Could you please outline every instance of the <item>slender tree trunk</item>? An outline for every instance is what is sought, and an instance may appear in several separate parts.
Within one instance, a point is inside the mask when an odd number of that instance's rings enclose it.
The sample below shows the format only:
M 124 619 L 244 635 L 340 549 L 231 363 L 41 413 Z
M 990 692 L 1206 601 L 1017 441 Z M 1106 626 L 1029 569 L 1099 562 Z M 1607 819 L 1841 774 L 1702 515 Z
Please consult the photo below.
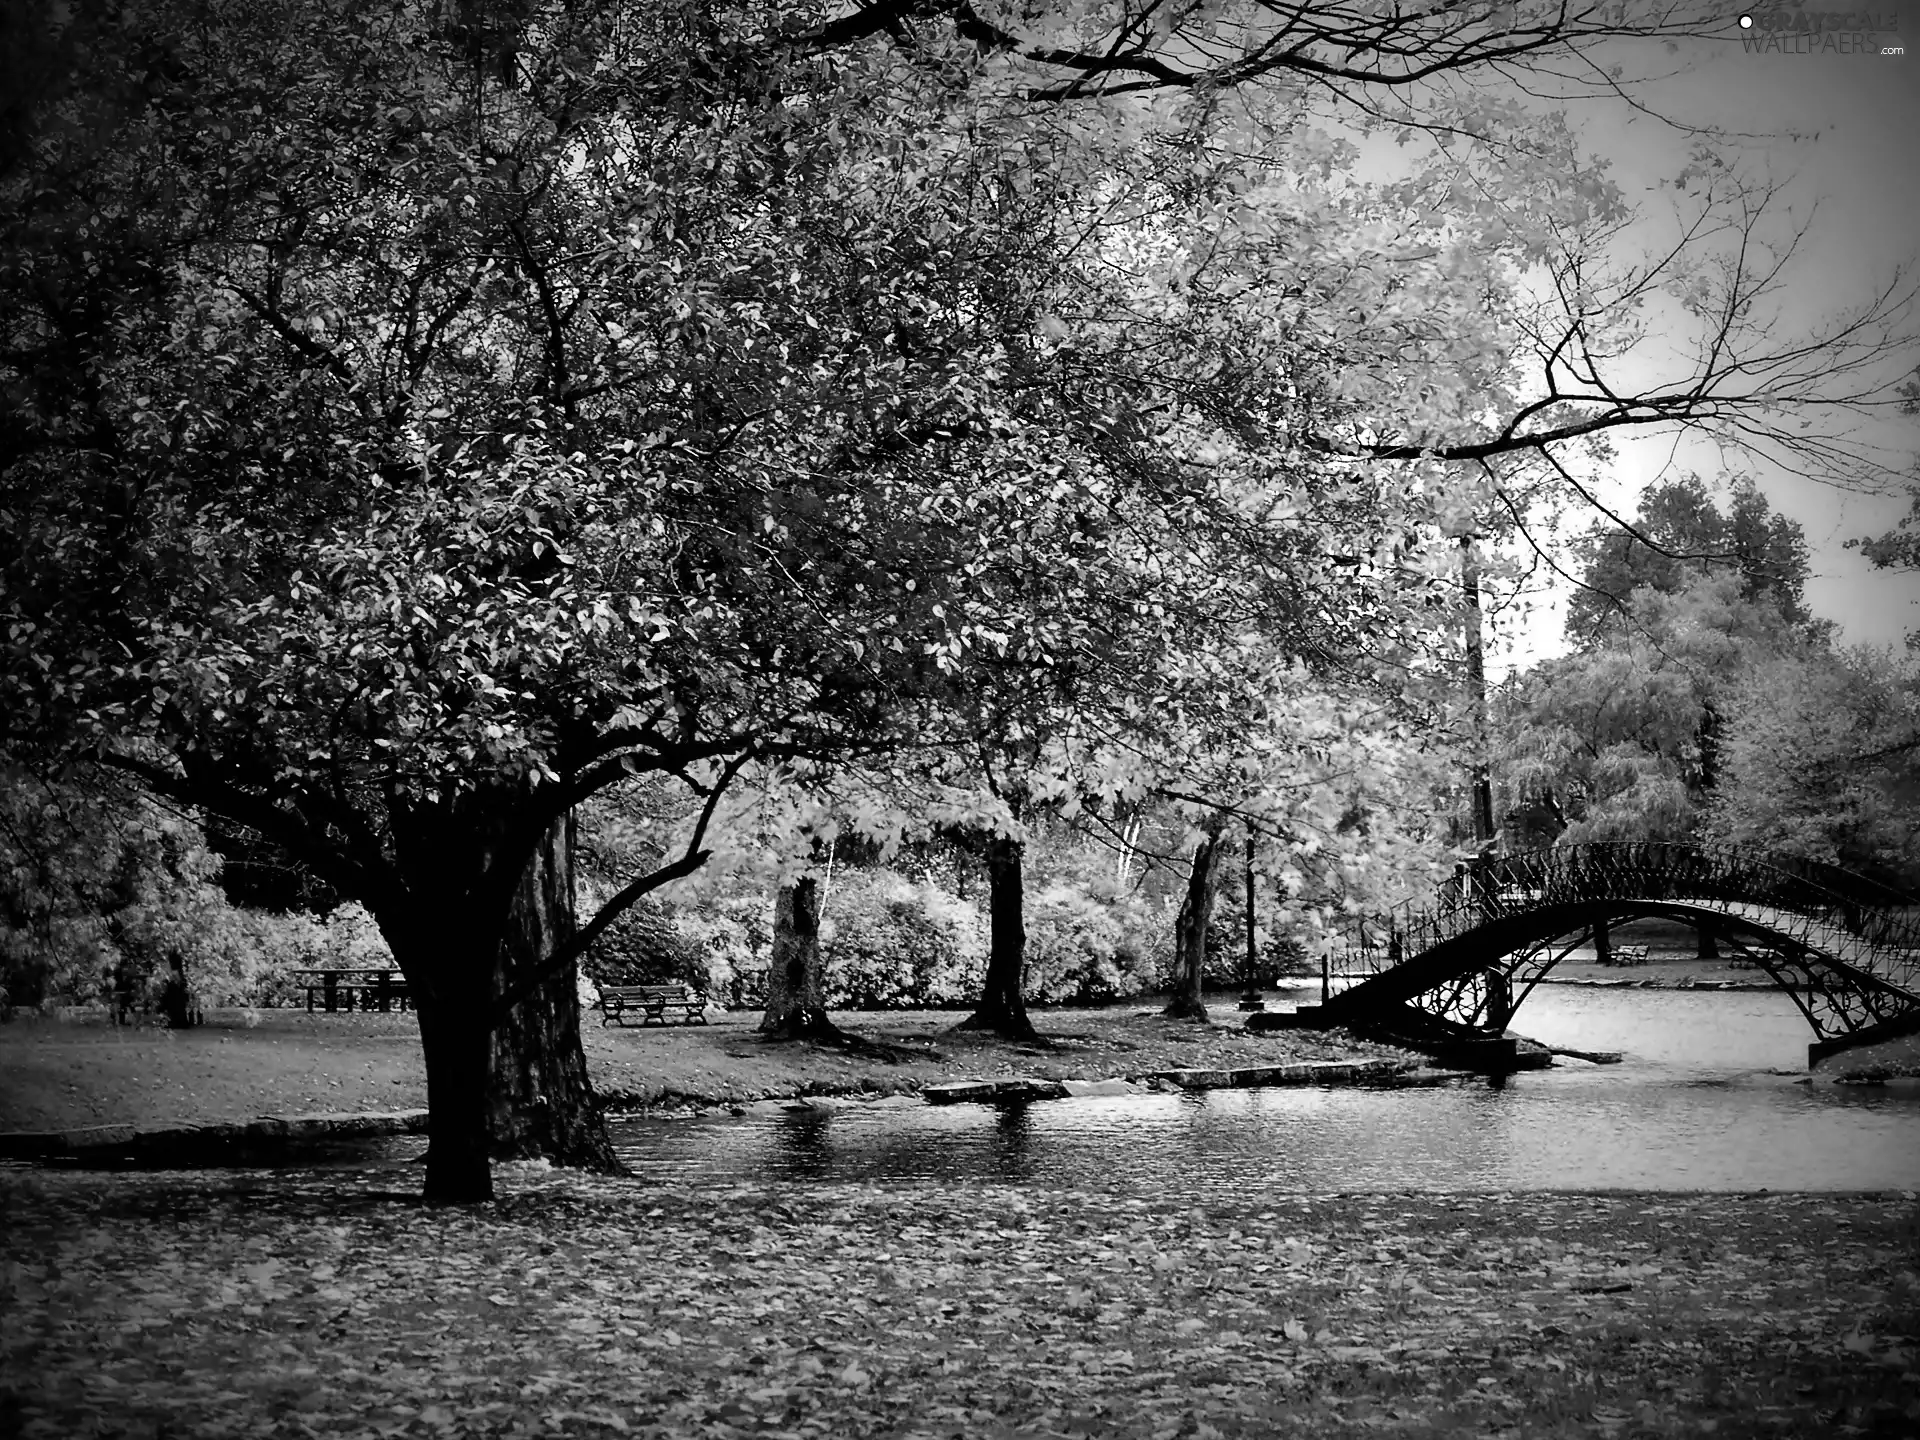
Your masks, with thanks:
M 1478 566 L 1473 534 L 1459 536 L 1462 559 L 1462 583 L 1467 603 L 1466 632 L 1466 664 L 1473 718 L 1471 794 L 1473 831 L 1476 858 L 1485 857 L 1495 838 L 1490 759 L 1490 731 L 1483 659 L 1483 639 Z
M 1176 990 L 1162 1014 L 1172 1017 L 1204 1021 L 1209 1016 L 1202 999 L 1207 934 L 1212 916 L 1222 844 L 1217 835 L 1209 833 L 1196 848 L 1185 896 L 1175 921 Z
M 840 1033 L 829 1017 L 825 1002 L 824 966 L 819 941 L 820 894 L 818 880 L 806 875 L 790 885 L 782 885 L 777 893 L 765 1015 L 758 1030 L 775 1039 L 837 1038 Z
M 1594 928 L 1594 940 L 1597 964 L 1612 965 L 1612 950 L 1608 920 L 1604 916 L 1596 921 Z
M 198 1014 L 194 1007 L 183 955 L 176 951 L 168 955 L 169 973 L 163 987 L 162 1006 L 169 1029 L 192 1028 L 198 1021 Z
M 1487 989 L 1485 1012 L 1486 1027 L 1496 1033 L 1504 1033 L 1510 1024 L 1514 1008 L 1510 976 L 1504 970 L 1490 969 L 1484 972 Z
M 492 1032 L 487 1108 L 491 1155 L 497 1159 L 546 1158 L 553 1164 L 621 1174 L 590 1079 L 581 1042 L 577 966 L 568 965 L 514 1007 Z M 510 985 L 525 967 L 542 965 L 571 938 L 575 927 L 570 820 L 557 819 L 532 857 L 513 898 L 501 951 L 500 986 Z
M 1720 958 L 1716 938 L 1712 930 L 1702 927 L 1697 930 L 1697 958 L 1701 960 L 1716 960 Z
M 1039 1037 L 1027 1013 L 1023 993 L 1025 939 L 1023 877 L 1024 842 L 997 833 L 989 839 L 986 850 L 990 903 L 990 947 L 981 1001 L 974 1012 L 957 1028 L 985 1030 L 1015 1040 L 1038 1041 Z

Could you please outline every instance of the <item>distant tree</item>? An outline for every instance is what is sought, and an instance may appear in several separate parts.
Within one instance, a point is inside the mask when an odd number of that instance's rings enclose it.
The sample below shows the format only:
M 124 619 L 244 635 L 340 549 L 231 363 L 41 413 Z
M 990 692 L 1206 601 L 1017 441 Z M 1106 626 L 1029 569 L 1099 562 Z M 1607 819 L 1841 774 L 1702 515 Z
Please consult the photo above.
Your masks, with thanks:
M 1859 550 L 1875 568 L 1909 574 L 1920 573 L 1920 481 L 1911 481 L 1909 510 L 1888 530 L 1876 536 L 1857 537 L 1846 542 L 1847 548 Z M 1909 388 L 1908 413 L 1920 413 L 1920 380 Z M 1920 629 L 1910 629 L 1906 638 L 1909 649 L 1920 650 Z
M 1203 998 L 1204 975 L 1211 922 L 1222 871 L 1224 821 L 1216 819 L 1210 827 L 1202 830 L 1195 841 L 1187 885 L 1175 922 L 1174 972 L 1173 993 L 1163 1013 L 1172 1018 L 1206 1020 L 1207 1012 Z
M 1742 576 L 1729 570 L 1693 578 L 1676 592 L 1648 585 L 1632 591 L 1622 620 L 1574 654 L 1544 661 L 1511 681 L 1497 698 L 1495 734 L 1501 793 L 1512 807 L 1535 814 L 1553 834 L 1568 841 L 1683 839 L 1695 834 L 1702 805 L 1720 784 L 1726 718 L 1760 657 L 1813 649 L 1814 643 L 1769 601 L 1744 599 Z
M 1727 688 L 1719 783 L 1706 803 L 1702 833 L 1713 840 L 1835 863 L 1911 891 L 1920 889 L 1920 667 L 1911 659 L 1871 650 L 1756 653 Z
M 1876 537 L 1857 538 L 1847 542 L 1847 548 L 1858 549 L 1877 568 L 1908 572 L 1920 571 L 1920 487 L 1916 487 L 1910 511 L 1897 522 L 1893 528 Z
M 261 957 L 250 953 L 241 917 L 229 906 L 218 884 L 221 864 L 192 820 L 166 808 L 113 772 L 83 765 L 50 780 L 23 765 L 0 767 L 0 985 L 7 1007 L 31 1007 L 54 1000 L 159 1006 L 174 1025 L 185 1025 L 205 1005 L 231 1002 L 255 983 Z
M 765 1014 L 759 1028 L 762 1034 L 778 1039 L 832 1038 L 838 1034 L 827 1012 L 825 968 L 821 945 L 821 881 L 814 874 L 803 874 L 777 887 Z
M 1584 558 L 1580 587 L 1570 596 L 1565 630 L 1575 645 L 1591 645 L 1620 628 L 1628 613 L 1628 598 L 1640 588 L 1675 594 L 1700 576 L 1722 571 L 1738 574 L 1741 599 L 1773 604 L 1789 622 L 1803 623 L 1810 618 L 1802 600 L 1808 569 L 1807 549 L 1800 525 L 1774 512 L 1750 477 L 1734 478 L 1730 510 L 1721 512 L 1704 482 L 1694 477 L 1649 486 L 1641 494 L 1638 516 L 1626 526 L 1597 521 L 1575 548 Z

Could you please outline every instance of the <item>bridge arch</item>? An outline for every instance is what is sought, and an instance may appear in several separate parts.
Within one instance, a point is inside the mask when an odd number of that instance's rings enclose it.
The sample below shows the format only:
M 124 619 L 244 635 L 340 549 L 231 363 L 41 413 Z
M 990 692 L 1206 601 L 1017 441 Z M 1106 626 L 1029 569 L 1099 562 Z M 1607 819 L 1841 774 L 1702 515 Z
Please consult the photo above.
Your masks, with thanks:
M 1815 863 L 1665 842 L 1578 844 L 1501 856 L 1464 868 L 1427 899 L 1364 922 L 1340 964 L 1358 982 L 1330 997 L 1315 1012 L 1315 1023 L 1377 1029 L 1410 1012 L 1455 1030 L 1498 1034 L 1533 987 L 1598 925 L 1651 917 L 1672 918 L 1707 932 L 1750 959 L 1792 998 L 1816 1035 L 1809 1059 L 1920 1030 L 1920 910 L 1910 898 L 1843 870 Z

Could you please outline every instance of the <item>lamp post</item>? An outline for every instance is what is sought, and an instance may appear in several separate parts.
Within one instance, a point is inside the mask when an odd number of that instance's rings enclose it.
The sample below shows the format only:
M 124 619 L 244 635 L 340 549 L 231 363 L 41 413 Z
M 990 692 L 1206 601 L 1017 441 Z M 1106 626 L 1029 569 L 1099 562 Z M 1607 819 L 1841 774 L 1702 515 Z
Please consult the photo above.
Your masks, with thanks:
M 1245 966 L 1246 988 L 1238 1008 L 1242 1011 L 1263 1011 L 1265 1007 L 1259 991 L 1255 923 L 1254 827 L 1249 819 L 1246 829 L 1244 872 L 1246 911 L 1245 942 Z
M 1488 864 L 1496 839 L 1493 814 L 1487 697 L 1484 671 L 1482 626 L 1477 559 L 1473 546 L 1474 534 L 1470 531 L 1461 535 L 1462 581 L 1466 604 L 1466 662 L 1472 709 L 1471 808 L 1474 854 L 1466 879 L 1483 918 L 1490 917 L 1494 900 Z M 1513 1011 L 1509 973 L 1496 963 L 1485 970 L 1485 1023 L 1496 1033 L 1504 1033 Z
M 1472 790 L 1471 821 L 1476 854 L 1484 854 L 1495 838 L 1489 752 L 1489 729 L 1477 560 L 1473 547 L 1474 535 L 1470 532 L 1459 537 L 1462 554 L 1462 581 L 1466 604 L 1466 663 L 1473 717 L 1471 786 Z

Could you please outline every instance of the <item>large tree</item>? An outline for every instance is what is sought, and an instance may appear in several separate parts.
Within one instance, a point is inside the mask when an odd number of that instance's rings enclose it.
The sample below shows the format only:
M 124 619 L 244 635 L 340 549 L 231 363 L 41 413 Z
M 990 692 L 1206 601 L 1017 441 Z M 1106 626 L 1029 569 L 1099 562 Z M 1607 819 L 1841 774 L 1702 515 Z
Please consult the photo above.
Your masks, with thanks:
M 7 250 L 12 394 L 6 429 L 10 721 L 40 737 L 65 736 L 168 796 L 260 831 L 372 911 L 418 995 L 434 1119 L 427 1189 L 437 1199 L 485 1195 L 490 1035 L 516 1004 L 557 981 L 612 910 L 510 972 L 504 955 L 523 875 L 573 804 L 633 773 L 673 776 L 712 803 L 748 761 L 883 746 L 943 621 L 915 591 L 926 566 L 896 458 L 967 422 L 980 374 L 1003 346 L 969 306 L 978 278 L 1019 272 L 1019 232 L 951 218 L 987 182 L 940 117 L 946 91 L 880 45 L 840 67 L 774 53 L 760 72 L 707 73 L 714 44 L 691 13 L 595 11 L 519 53 L 515 85 L 502 84 L 425 16 L 360 6 L 276 15 L 238 6 L 189 27 L 157 6 L 90 57 L 93 83 L 45 119 Z M 683 850 L 615 895 L 620 906 L 700 864 L 699 826 Z M 901 151 L 904 103 L 935 126 Z
M 1615 526 L 1593 526 L 1577 548 L 1585 563 L 1569 605 L 1567 632 L 1577 648 L 1512 678 L 1500 696 L 1497 756 L 1512 819 L 1549 839 L 1682 839 L 1695 834 L 1703 807 L 1720 783 L 1725 730 L 1755 667 L 1769 657 L 1808 656 L 1822 649 L 1823 628 L 1808 615 L 1801 598 L 1808 569 L 1800 526 L 1774 512 L 1750 480 L 1736 478 L 1724 513 L 1704 484 L 1691 477 L 1645 488 L 1637 514 Z

